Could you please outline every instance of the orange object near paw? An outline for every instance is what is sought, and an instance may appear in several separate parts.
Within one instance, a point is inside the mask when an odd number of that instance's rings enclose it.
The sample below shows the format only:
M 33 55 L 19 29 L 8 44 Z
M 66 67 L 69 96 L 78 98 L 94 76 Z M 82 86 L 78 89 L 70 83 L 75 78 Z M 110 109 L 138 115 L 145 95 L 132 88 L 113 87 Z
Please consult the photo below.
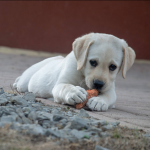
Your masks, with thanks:
M 89 99 L 93 97 L 94 97 L 98 96 L 98 91 L 95 89 L 91 90 L 87 90 L 88 96 L 87 95 L 87 100 L 82 103 L 80 103 L 76 104 L 76 109 L 80 109 L 84 107 Z

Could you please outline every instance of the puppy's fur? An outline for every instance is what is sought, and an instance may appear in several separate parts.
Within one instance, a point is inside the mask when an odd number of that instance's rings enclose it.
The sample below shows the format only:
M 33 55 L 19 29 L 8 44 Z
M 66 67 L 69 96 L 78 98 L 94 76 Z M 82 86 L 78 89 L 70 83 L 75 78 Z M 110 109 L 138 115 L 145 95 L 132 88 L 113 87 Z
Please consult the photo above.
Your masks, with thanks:
M 102 88 L 98 89 L 100 93 L 97 97 L 90 98 L 87 105 L 91 110 L 101 111 L 105 111 L 113 106 L 116 100 L 115 85 L 115 80 L 116 76 L 122 67 L 122 75 L 125 79 L 127 70 L 133 65 L 135 58 L 135 53 L 133 49 L 129 47 L 127 43 L 123 40 L 111 35 L 95 33 L 91 33 L 78 38 L 73 42 L 73 51 L 66 56 L 65 58 L 61 56 L 46 59 L 34 65 L 29 68 L 19 77 L 18 77 L 13 85 L 19 92 L 32 92 L 37 96 L 35 97 L 51 98 L 53 97 L 55 102 L 60 103 L 64 103 L 72 105 L 85 101 L 87 94 L 86 90 L 91 89 L 95 87 L 94 81 L 101 81 L 105 84 Z M 113 72 L 109 68 L 111 64 L 115 65 L 117 67 Z M 92 66 L 90 62 L 92 60 L 97 61 L 97 66 Z

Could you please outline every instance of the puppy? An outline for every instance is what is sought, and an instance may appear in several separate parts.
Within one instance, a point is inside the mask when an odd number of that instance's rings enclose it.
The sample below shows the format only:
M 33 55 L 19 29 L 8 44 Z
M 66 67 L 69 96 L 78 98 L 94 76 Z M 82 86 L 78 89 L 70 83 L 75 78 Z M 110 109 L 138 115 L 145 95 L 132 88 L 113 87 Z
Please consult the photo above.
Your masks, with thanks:
M 122 75 L 125 79 L 127 70 L 133 65 L 135 58 L 135 53 L 133 49 L 129 47 L 127 43 L 122 39 L 120 39 L 112 35 L 95 33 L 90 33 L 76 39 L 73 43 L 73 51 L 68 54 L 65 58 L 61 56 L 54 57 L 46 59 L 34 65 L 29 68 L 19 77 L 18 77 L 13 85 L 20 92 L 33 92 L 37 97 L 48 98 L 54 98 L 54 101 L 58 103 L 67 104 L 73 105 L 77 103 L 80 103 L 86 100 L 87 94 L 86 89 L 98 89 L 99 93 L 98 97 L 94 97 L 88 100 L 87 105 L 91 110 L 100 111 L 105 111 L 109 108 L 112 108 L 116 101 L 115 84 L 116 75 L 122 68 Z

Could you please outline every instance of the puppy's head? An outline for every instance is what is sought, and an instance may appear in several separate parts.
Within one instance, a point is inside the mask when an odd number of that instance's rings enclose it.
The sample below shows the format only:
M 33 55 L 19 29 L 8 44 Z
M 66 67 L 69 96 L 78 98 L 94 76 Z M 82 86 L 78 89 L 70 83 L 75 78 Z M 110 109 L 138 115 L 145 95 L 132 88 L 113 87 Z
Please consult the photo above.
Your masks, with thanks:
M 85 77 L 85 81 L 87 86 L 91 89 L 95 88 L 102 92 L 102 93 L 108 90 L 112 85 L 115 80 L 117 74 L 120 70 L 122 67 L 122 75 L 124 79 L 126 77 L 126 73 L 130 68 L 133 64 L 135 59 L 135 53 L 132 48 L 128 47 L 127 43 L 123 40 L 111 35 L 95 33 L 91 33 L 86 35 L 85 35 L 76 39 L 73 43 L 73 49 L 77 62 L 77 70 L 81 70 L 83 73 Z

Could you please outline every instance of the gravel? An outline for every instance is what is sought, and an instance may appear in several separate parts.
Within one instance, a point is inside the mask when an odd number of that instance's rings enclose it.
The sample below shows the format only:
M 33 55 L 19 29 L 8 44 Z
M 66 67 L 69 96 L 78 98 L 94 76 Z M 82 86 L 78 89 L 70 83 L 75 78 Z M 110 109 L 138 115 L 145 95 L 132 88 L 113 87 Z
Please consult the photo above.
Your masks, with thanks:
M 1 128 L 5 126 L 5 125 L 9 125 L 9 128 L 17 131 L 22 134 L 32 135 L 35 136 L 39 135 L 47 137 L 51 137 L 53 139 L 66 139 L 70 141 L 70 142 L 74 142 L 78 140 L 85 140 L 92 139 L 96 141 L 100 137 L 105 138 L 109 136 L 110 136 L 109 131 L 115 128 L 119 128 L 119 122 L 112 122 L 108 123 L 107 121 L 103 120 L 97 120 L 89 116 L 89 114 L 83 109 L 81 109 L 79 113 L 74 112 L 74 111 L 67 107 L 68 108 L 62 108 L 54 106 L 45 106 L 45 105 L 41 103 L 36 101 L 35 96 L 33 93 L 29 93 L 27 92 L 23 95 L 4 93 L 2 88 L 0 88 L 0 126 Z M 98 145 L 96 145 L 95 150 L 108 150 Z M 150 138 L 150 134 L 146 134 L 142 136 L 144 136 L 148 138 Z

